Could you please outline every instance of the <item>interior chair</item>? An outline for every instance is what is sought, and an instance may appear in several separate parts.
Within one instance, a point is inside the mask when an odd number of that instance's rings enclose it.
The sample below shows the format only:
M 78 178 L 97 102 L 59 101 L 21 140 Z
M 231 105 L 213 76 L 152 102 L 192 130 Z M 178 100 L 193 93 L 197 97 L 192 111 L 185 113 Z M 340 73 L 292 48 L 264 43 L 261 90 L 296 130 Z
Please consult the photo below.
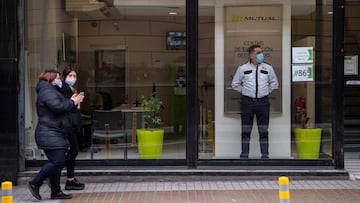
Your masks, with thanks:
M 80 150 L 82 151 L 86 151 L 86 149 L 90 148 L 91 144 L 92 123 L 94 110 L 99 110 L 103 109 L 103 99 L 101 95 L 102 94 L 97 93 L 85 92 L 85 97 L 83 101 L 80 106 L 81 117 L 82 123 L 82 135 L 79 140 Z
M 119 111 L 109 110 L 94 110 L 93 114 L 91 144 L 90 150 L 91 154 L 91 159 L 93 159 L 94 153 L 98 152 L 99 149 L 106 149 L 108 154 L 112 147 L 120 148 L 124 148 L 124 159 L 127 159 L 127 149 L 128 145 L 127 138 L 127 134 L 125 128 L 125 122 L 123 112 Z

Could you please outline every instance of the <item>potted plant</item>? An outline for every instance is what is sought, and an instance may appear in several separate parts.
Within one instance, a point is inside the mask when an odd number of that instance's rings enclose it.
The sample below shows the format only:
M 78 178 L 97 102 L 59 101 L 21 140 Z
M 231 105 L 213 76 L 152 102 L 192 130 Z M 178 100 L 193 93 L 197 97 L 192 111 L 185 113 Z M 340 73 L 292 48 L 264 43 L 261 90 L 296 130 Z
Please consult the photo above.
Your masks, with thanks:
M 306 110 L 302 108 L 301 113 L 301 127 L 299 128 L 295 128 L 295 138 L 297 151 L 297 155 L 299 159 L 318 159 L 319 157 L 320 146 L 322 129 L 320 128 L 307 128 L 307 122 L 309 121 L 309 117 L 307 117 Z
M 138 149 L 140 158 L 145 159 L 160 159 L 162 152 L 163 141 L 164 131 L 165 130 L 160 128 L 162 121 L 159 115 L 163 108 L 163 104 L 161 100 L 157 97 L 155 92 L 153 92 L 152 96 L 148 98 L 142 96 L 141 100 L 141 104 L 143 108 L 143 116 L 145 123 L 145 129 L 138 129 L 137 131 Z

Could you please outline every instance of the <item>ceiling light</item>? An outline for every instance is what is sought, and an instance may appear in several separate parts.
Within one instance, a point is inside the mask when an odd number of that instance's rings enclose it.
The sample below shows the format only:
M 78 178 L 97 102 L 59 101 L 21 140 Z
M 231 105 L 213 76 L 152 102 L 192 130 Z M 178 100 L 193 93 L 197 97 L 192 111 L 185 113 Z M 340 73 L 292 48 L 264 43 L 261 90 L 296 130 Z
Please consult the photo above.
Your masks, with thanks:
M 334 14 L 333 13 L 333 11 L 328 11 L 327 13 L 330 15 Z
M 169 7 L 167 8 L 172 10 L 168 12 L 168 15 L 178 15 L 178 13 L 176 11 L 177 7 Z

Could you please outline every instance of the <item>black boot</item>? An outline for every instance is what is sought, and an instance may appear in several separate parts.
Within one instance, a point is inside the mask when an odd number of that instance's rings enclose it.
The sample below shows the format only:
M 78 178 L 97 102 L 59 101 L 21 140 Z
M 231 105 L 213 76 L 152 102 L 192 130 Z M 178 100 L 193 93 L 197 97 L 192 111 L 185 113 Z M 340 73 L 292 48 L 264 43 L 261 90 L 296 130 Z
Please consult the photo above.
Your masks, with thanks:
M 71 199 L 72 197 L 72 195 L 70 194 L 66 194 L 61 191 L 60 191 L 56 193 L 51 193 L 51 199 Z
M 33 184 L 30 182 L 28 183 L 28 187 L 31 193 L 36 199 L 41 200 L 41 195 L 39 194 L 39 190 L 40 186 L 37 186 Z

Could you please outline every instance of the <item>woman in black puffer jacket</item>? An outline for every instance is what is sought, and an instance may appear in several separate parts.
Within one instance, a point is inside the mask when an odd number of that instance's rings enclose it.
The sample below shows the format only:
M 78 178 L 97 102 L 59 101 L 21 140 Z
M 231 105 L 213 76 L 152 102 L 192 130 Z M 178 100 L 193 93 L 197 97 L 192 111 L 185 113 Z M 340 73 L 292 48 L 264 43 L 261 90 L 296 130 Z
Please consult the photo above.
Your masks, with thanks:
M 76 107 L 72 108 L 70 112 L 70 119 L 72 127 L 72 131 L 68 134 L 68 138 L 70 146 L 66 156 L 66 160 L 67 178 L 65 186 L 65 190 L 83 190 L 86 185 L 78 181 L 75 177 L 75 161 L 79 151 L 79 141 L 82 137 L 82 127 L 81 114 L 77 105 Z M 62 94 L 67 98 L 71 98 L 74 94 L 78 94 L 77 90 L 74 88 L 77 78 L 77 73 L 71 66 L 64 68 L 62 77 L 63 79 L 63 85 L 61 89 Z M 79 94 L 84 94 L 84 92 L 80 92 Z
M 51 199 L 68 199 L 72 197 L 70 194 L 65 194 L 61 191 L 60 184 L 60 179 L 61 171 L 65 164 L 65 156 L 69 143 L 67 137 L 68 133 L 72 130 L 69 118 L 69 113 L 71 109 L 82 101 L 84 97 L 83 95 L 75 95 L 69 99 L 65 97 L 56 89 L 62 86 L 62 83 L 60 79 L 60 74 L 55 70 L 47 70 L 39 75 L 39 81 L 36 87 L 37 97 L 36 104 L 38 119 L 38 123 L 35 132 L 35 139 L 39 149 L 43 149 L 48 159 L 34 179 L 28 183 L 28 187 L 35 198 L 40 200 L 41 198 L 39 193 L 39 189 L 45 179 L 49 177 L 51 184 Z

